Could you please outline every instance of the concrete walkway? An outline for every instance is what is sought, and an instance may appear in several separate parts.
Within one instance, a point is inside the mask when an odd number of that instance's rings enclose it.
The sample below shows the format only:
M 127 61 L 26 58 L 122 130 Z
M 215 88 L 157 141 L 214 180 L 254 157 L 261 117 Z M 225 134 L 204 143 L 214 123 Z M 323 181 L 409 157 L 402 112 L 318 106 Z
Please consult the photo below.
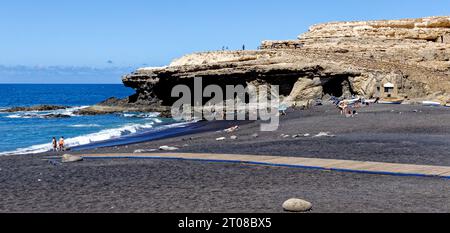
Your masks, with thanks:
M 334 171 L 353 172 L 388 175 L 409 176 L 422 176 L 431 177 L 450 178 L 450 167 L 446 166 L 415 165 L 411 164 L 402 164 L 358 161 L 310 158 L 292 157 L 270 156 L 248 155 L 222 154 L 208 154 L 186 153 L 131 153 L 129 154 L 93 154 L 81 155 L 85 159 L 121 159 L 125 158 L 132 159 L 163 159 L 199 161 L 210 162 L 217 162 L 240 163 L 254 165 L 279 166 L 286 167 L 291 167 L 309 169 L 330 170 Z

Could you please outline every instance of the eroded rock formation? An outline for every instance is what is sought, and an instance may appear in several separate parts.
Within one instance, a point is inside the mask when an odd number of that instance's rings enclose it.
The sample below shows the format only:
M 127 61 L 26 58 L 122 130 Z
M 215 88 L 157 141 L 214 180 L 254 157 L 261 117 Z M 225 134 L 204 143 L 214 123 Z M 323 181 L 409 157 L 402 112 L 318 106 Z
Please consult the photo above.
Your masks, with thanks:
M 398 90 L 398 97 L 409 101 L 424 99 L 438 101 L 444 104 L 449 101 L 450 83 L 450 17 L 432 17 L 428 18 L 356 22 L 345 22 L 321 24 L 311 27 L 309 31 L 295 40 L 273 41 L 263 41 L 258 51 L 221 51 L 190 54 L 173 61 L 169 66 L 158 68 L 143 68 L 123 77 L 123 84 L 136 90 L 136 95 L 129 98 L 127 104 L 134 104 L 158 107 L 171 105 L 176 99 L 170 97 L 172 88 L 178 84 L 192 85 L 194 77 L 203 77 L 203 85 L 216 84 L 221 86 L 230 85 L 265 84 L 280 85 L 280 93 L 285 101 L 299 105 L 307 105 L 311 100 L 333 96 L 349 96 L 353 94 L 371 98 L 380 96 L 383 83 L 393 83 Z
M 307 33 L 300 35 L 297 40 L 285 41 L 264 41 L 260 49 L 269 50 L 286 49 L 295 51 L 301 56 L 313 57 L 338 62 L 353 69 L 361 70 L 361 76 L 350 77 L 350 84 L 354 93 L 370 98 L 379 95 L 384 82 L 394 83 L 399 90 L 399 97 L 404 97 L 411 100 L 430 99 L 443 103 L 450 101 L 449 93 L 450 89 L 450 17 L 430 17 L 426 18 L 412 19 L 329 23 L 312 26 Z

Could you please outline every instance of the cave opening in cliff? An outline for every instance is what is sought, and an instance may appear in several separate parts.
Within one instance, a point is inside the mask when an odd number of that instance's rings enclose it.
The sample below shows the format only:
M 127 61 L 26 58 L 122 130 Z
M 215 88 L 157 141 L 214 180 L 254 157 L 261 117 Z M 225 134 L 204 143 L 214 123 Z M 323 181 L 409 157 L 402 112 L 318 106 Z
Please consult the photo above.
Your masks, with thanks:
M 296 82 L 298 81 L 300 76 L 303 76 L 300 74 L 289 74 L 285 75 L 281 74 L 277 74 L 279 75 L 272 76 L 265 79 L 264 81 L 270 85 L 275 85 L 279 87 L 279 92 L 280 96 L 288 96 L 291 94 Z
M 170 106 L 174 104 L 179 98 L 177 97 L 172 97 L 171 94 L 172 88 L 178 85 L 184 85 L 188 87 L 191 91 L 191 102 L 194 106 L 195 97 L 194 92 L 199 91 L 199 90 L 195 90 L 194 83 L 194 78 L 190 78 L 188 79 L 177 79 L 179 80 L 172 79 L 168 79 L 160 82 L 154 90 L 156 95 L 161 100 L 163 105 Z M 225 102 L 225 98 L 226 90 L 227 86 L 236 86 L 240 85 L 246 88 L 247 86 L 245 79 L 241 78 L 219 77 L 202 77 L 202 88 L 201 92 L 202 96 L 202 103 L 204 106 L 207 102 L 216 97 L 216 93 L 213 92 L 211 97 L 203 97 L 203 92 L 205 88 L 210 85 L 216 85 L 220 87 L 223 92 L 223 99 Z M 245 97 L 245 102 L 248 103 L 249 101 L 249 97 L 247 94 Z M 234 98 L 236 98 L 237 96 L 236 92 Z
M 327 80 L 323 85 L 323 94 L 326 95 L 338 97 L 349 97 L 355 93 L 351 87 L 350 82 L 347 75 L 339 75 L 335 76 L 332 76 L 327 78 Z
M 226 101 L 226 90 L 228 86 L 241 86 L 245 88 L 250 84 L 255 86 L 266 85 L 277 85 L 279 88 L 279 94 L 282 96 L 288 96 L 292 91 L 295 84 L 298 80 L 299 75 L 275 74 L 264 77 L 258 77 L 258 75 L 252 75 L 246 74 L 246 77 L 235 76 L 231 77 L 227 76 L 219 77 L 202 77 L 202 89 L 210 85 L 218 85 L 223 91 L 223 100 Z M 194 78 L 182 78 L 180 79 L 166 79 L 162 80 L 153 88 L 155 97 L 156 96 L 162 101 L 162 105 L 167 106 L 173 105 L 180 97 L 171 97 L 171 91 L 173 87 L 180 84 L 189 87 L 192 93 L 192 103 L 194 106 Z M 212 99 L 216 97 L 214 92 L 211 97 L 203 97 L 203 104 L 205 104 Z M 249 104 L 250 96 L 246 92 L 244 102 Z M 235 92 L 234 98 L 236 99 L 238 95 Z M 268 96 L 269 100 L 270 96 Z

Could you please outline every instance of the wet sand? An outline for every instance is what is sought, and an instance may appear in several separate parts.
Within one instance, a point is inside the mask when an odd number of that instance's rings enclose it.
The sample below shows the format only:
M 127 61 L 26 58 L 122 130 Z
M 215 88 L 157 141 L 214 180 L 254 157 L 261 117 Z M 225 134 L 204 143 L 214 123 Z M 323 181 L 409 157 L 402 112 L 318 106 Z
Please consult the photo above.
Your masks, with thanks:
M 286 199 L 293 197 L 303 198 L 314 203 L 313 212 L 450 212 L 450 180 L 437 178 L 406 177 L 322 171 L 292 168 L 184 161 L 146 160 L 88 160 L 77 163 L 54 165 L 42 159 L 48 154 L 41 155 L 0 157 L 0 212 L 282 212 L 281 205 Z M 106 153 L 123 152 L 132 153 L 137 149 L 155 149 L 163 145 L 180 147 L 179 152 L 224 153 L 294 156 L 320 158 L 329 158 L 450 166 L 450 109 L 400 105 L 377 105 L 362 109 L 355 118 L 341 117 L 333 106 L 321 106 L 305 111 L 288 112 L 283 118 L 279 130 L 275 132 L 259 132 L 259 122 L 242 125 L 239 130 L 231 134 L 220 132 L 208 132 L 119 147 L 97 149 L 75 153 Z M 293 135 L 310 133 L 311 137 L 284 138 L 280 134 Z M 321 132 L 329 132 L 335 137 L 312 137 Z M 216 142 L 217 137 L 228 137 L 226 141 Z M 230 135 L 237 135 L 239 140 L 229 140 Z M 253 133 L 258 133 L 258 138 L 252 137 Z

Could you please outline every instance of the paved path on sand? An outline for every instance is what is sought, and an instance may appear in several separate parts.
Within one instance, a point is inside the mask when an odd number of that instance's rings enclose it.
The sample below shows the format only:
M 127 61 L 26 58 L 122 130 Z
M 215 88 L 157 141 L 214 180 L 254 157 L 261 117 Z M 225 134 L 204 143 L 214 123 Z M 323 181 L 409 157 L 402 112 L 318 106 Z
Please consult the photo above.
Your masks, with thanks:
M 390 175 L 413 176 L 423 176 L 438 177 L 450 179 L 450 166 L 438 166 L 422 165 L 404 164 L 360 161 L 310 158 L 292 157 L 269 156 L 247 155 L 225 154 L 212 154 L 190 153 L 150 153 L 128 154 L 122 154 L 116 153 L 114 154 L 86 154 L 81 156 L 86 159 L 116 159 L 120 158 L 139 159 L 168 159 L 213 162 L 223 162 L 240 163 L 256 165 L 295 167 L 299 168 L 327 170 L 349 172 L 355 172 Z

